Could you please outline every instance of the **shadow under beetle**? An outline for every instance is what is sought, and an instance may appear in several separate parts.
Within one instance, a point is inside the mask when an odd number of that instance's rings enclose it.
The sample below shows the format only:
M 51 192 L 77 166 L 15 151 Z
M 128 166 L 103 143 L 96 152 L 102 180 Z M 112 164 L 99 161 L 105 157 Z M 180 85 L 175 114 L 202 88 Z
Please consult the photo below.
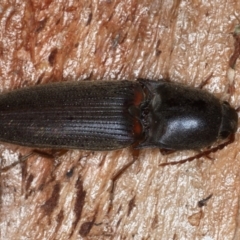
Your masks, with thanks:
M 173 150 L 198 149 L 212 145 L 216 140 L 228 138 L 236 132 L 238 124 L 238 114 L 227 102 L 219 100 L 211 94 L 202 90 L 164 81 L 139 80 L 135 81 L 113 81 L 99 82 L 93 81 L 65 82 L 41 85 L 12 91 L 0 95 L 0 141 L 32 147 L 63 148 L 70 148 L 101 151 L 118 149 L 130 146 L 137 148 L 154 147 Z

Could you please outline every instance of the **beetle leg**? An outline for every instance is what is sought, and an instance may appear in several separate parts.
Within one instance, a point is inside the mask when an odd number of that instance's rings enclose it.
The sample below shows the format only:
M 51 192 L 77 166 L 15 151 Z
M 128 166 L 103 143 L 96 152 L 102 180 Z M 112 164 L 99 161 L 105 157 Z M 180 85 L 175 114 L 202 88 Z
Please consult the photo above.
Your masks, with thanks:
M 49 152 L 40 150 L 39 149 L 35 149 L 34 148 L 33 153 L 40 155 L 39 156 L 47 158 L 52 159 L 63 156 L 68 150 L 64 149 L 51 149 Z
M 28 154 L 24 156 L 20 157 L 20 159 L 18 161 L 14 162 L 11 164 L 7 166 L 0 169 L 0 173 L 4 173 L 8 171 L 19 164 L 23 163 L 25 161 L 30 157 L 36 154 L 32 151 L 33 152 L 31 152 Z
M 23 163 L 25 161 L 29 158 L 34 155 L 38 155 L 42 157 L 50 159 L 54 159 L 58 157 L 60 157 L 65 154 L 68 150 L 64 149 L 58 150 L 60 149 L 53 149 L 49 152 L 36 149 L 34 149 L 28 154 L 24 156 L 20 156 L 20 159 L 17 161 L 7 166 L 0 169 L 0 173 L 2 173 L 6 172 L 19 164 Z
M 115 188 L 116 186 L 116 182 L 129 167 L 132 166 L 135 161 L 138 160 L 139 154 L 140 151 L 135 149 L 134 148 L 132 153 L 133 158 L 132 161 L 131 161 L 124 166 L 115 174 L 114 175 L 111 180 L 112 182 L 110 192 L 110 201 L 108 209 L 108 213 L 112 210 L 114 195 Z
M 212 78 L 213 74 L 213 72 L 212 72 L 208 75 L 210 76 L 206 76 L 208 77 L 198 86 L 198 88 L 203 89 L 204 86 L 208 84 L 210 79 Z
M 214 159 L 209 156 L 210 153 L 214 153 L 222 149 L 226 146 L 234 142 L 234 135 L 231 135 L 228 140 L 229 141 L 224 142 L 220 144 L 215 147 L 208 149 L 193 156 L 182 160 L 178 161 L 169 162 L 160 164 L 159 166 L 164 166 L 162 167 L 169 165 L 173 165 L 182 164 L 188 162 L 190 162 L 196 159 L 198 159 L 202 157 L 205 157 L 211 160 L 213 160 Z
M 164 149 L 159 149 L 161 154 L 164 155 L 168 155 L 173 153 L 177 151 L 176 150 Z

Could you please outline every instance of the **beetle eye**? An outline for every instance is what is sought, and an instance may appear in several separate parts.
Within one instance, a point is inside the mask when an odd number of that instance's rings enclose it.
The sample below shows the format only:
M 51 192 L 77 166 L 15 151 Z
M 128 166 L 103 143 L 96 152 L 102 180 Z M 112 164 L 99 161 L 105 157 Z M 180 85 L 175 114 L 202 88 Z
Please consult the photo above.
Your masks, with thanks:
M 228 131 L 222 131 L 221 133 L 220 131 L 220 136 L 222 139 L 226 139 L 230 134 L 230 132 Z

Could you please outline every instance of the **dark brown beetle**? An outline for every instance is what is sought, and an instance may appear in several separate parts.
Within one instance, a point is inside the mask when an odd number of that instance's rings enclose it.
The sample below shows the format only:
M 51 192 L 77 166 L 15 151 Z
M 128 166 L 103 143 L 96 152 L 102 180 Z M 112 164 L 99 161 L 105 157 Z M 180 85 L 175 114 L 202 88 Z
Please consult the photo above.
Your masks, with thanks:
M 0 141 L 33 147 L 62 148 L 72 148 L 90 150 L 112 150 L 132 146 L 136 148 L 153 147 L 176 150 L 193 149 L 199 149 L 210 145 L 219 139 L 224 139 L 236 132 L 238 124 L 238 117 L 236 111 L 226 102 L 221 101 L 208 92 L 201 90 L 167 82 L 163 80 L 157 81 L 140 80 L 136 81 L 119 81 L 99 82 L 91 81 L 54 83 L 26 88 L 6 93 L 0 94 Z

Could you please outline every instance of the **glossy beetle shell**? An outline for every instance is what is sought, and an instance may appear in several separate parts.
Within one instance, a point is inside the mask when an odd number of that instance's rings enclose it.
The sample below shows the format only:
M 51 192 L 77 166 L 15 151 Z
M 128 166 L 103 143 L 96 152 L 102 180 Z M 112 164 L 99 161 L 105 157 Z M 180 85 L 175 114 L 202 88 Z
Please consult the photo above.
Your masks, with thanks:
M 92 81 L 74 82 L 66 82 L 42 85 L 0 94 L 0 141 L 35 147 L 64 148 L 71 148 L 91 150 L 112 150 L 131 146 L 139 148 L 146 147 L 155 147 L 178 150 L 187 149 L 197 149 L 208 146 L 220 138 L 225 138 L 237 131 L 237 112 L 227 104 L 219 100 L 205 91 L 170 83 L 162 80 L 158 81 L 140 80 L 136 82 L 123 81 L 96 82 Z

